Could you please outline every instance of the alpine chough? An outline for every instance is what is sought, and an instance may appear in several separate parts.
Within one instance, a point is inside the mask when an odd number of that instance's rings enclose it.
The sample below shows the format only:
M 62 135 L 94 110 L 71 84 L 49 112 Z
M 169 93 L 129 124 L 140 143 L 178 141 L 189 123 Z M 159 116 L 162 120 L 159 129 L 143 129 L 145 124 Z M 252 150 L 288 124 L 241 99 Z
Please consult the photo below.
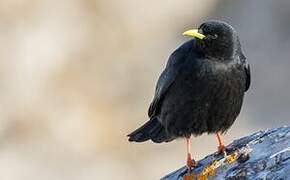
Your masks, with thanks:
M 156 143 L 168 142 L 180 137 L 186 138 L 187 146 L 187 164 L 188 168 L 193 167 L 195 162 L 191 160 L 190 147 L 190 139 L 191 135 L 197 136 L 203 133 L 215 133 L 219 144 L 219 151 L 224 152 L 224 146 L 220 137 L 220 133 L 226 132 L 231 126 L 239 114 L 241 109 L 245 92 L 249 89 L 251 79 L 250 74 L 250 67 L 242 50 L 238 35 L 232 26 L 222 21 L 211 20 L 200 25 L 198 29 L 185 31 L 183 34 L 194 38 L 184 43 L 171 54 L 164 70 L 160 76 L 157 83 L 153 100 L 149 107 L 148 114 L 150 120 L 129 135 L 129 141 L 142 142 L 150 140 Z

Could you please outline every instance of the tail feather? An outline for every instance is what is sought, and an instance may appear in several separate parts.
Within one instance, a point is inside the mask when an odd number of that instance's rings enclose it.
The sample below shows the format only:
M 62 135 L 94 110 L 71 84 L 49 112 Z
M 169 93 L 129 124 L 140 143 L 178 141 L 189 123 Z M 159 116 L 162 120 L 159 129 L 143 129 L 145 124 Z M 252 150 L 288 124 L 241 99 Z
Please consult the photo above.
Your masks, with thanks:
M 151 140 L 156 143 L 168 142 L 173 140 L 174 139 L 167 134 L 169 133 L 166 133 L 165 128 L 160 128 L 159 132 L 157 133 L 155 133 L 155 135 L 151 137 Z
M 129 139 L 130 142 L 134 141 L 135 142 L 143 142 L 151 139 L 153 142 L 158 143 L 171 141 L 172 139 L 166 132 L 165 128 L 162 125 L 158 120 L 157 118 L 152 118 L 142 126 L 128 135 Z

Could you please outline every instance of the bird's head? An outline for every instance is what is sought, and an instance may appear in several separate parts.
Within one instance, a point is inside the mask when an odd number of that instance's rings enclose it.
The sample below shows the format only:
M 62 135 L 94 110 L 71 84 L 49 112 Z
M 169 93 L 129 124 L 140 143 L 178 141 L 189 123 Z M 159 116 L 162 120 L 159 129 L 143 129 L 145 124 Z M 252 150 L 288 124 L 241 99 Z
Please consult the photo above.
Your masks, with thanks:
M 237 50 L 240 49 L 239 45 L 240 47 L 239 39 L 236 32 L 232 26 L 222 21 L 219 21 L 214 20 L 210 21 L 207 21 L 200 25 L 198 29 L 194 29 L 190 30 L 184 32 L 183 35 L 192 37 L 196 39 L 196 42 L 197 48 L 205 54 L 205 56 L 212 57 L 217 59 L 226 60 L 230 59 L 235 55 Z

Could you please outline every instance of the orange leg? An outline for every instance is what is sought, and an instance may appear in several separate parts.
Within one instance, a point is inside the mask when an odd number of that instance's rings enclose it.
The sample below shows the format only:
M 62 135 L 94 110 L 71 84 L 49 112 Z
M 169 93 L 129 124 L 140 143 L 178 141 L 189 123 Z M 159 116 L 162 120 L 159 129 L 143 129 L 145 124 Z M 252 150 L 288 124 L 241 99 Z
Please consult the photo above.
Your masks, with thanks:
M 191 147 L 190 149 L 191 145 L 191 138 L 189 137 L 190 138 L 186 138 L 187 152 L 187 159 L 186 164 L 188 168 L 188 171 L 191 172 L 191 169 L 196 166 L 196 162 L 192 159 L 191 152 Z
M 218 145 L 218 150 L 220 153 L 224 153 L 225 154 L 226 153 L 224 144 L 220 135 L 218 131 L 216 134 L 216 136 L 218 141 L 219 147 Z

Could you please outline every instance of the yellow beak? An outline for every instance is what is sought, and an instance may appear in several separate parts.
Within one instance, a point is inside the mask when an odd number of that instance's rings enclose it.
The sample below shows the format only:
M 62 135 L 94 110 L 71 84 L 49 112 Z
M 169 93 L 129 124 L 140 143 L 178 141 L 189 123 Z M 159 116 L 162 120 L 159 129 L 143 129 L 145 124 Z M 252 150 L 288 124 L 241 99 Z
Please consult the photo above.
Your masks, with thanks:
M 181 35 L 193 37 L 196 38 L 201 39 L 205 38 L 205 35 L 202 34 L 198 32 L 198 29 L 191 29 L 193 30 L 189 30 L 182 33 L 184 34 Z

